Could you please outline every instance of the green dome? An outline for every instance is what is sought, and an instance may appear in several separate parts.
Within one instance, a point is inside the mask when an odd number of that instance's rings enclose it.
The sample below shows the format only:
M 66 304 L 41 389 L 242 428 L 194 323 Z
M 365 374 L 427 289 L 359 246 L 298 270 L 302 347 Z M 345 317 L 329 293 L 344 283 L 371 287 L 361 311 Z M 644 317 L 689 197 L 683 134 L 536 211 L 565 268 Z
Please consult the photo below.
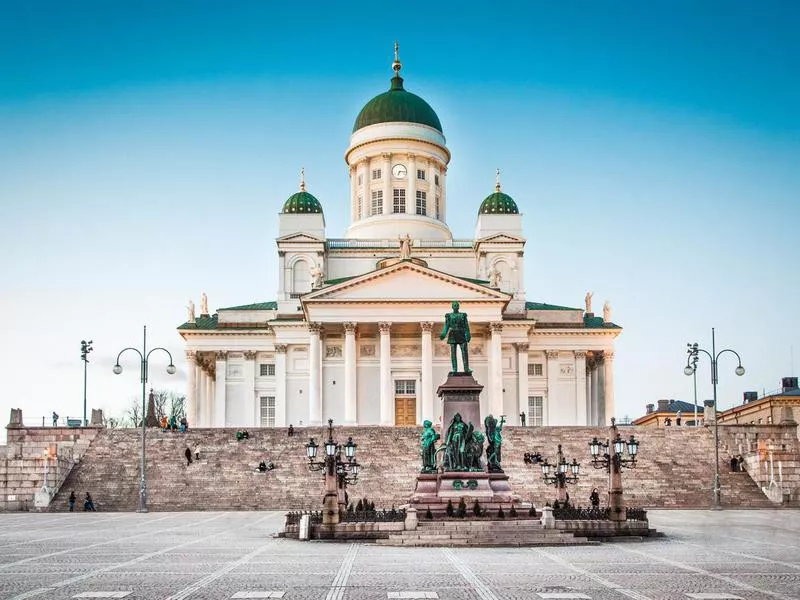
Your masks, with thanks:
M 520 214 L 516 202 L 508 195 L 500 191 L 496 191 L 488 196 L 482 203 L 479 209 L 479 214 Z
M 283 206 L 282 213 L 297 213 L 301 214 L 318 213 L 322 213 L 322 207 L 318 199 L 303 189 L 289 197 Z
M 443 134 L 442 127 L 438 117 L 429 104 L 417 95 L 404 90 L 402 77 L 397 75 L 391 79 L 391 86 L 390 90 L 375 97 L 366 104 L 357 117 L 353 128 L 353 132 L 373 124 L 392 122 L 403 122 L 423 124 L 431 127 Z

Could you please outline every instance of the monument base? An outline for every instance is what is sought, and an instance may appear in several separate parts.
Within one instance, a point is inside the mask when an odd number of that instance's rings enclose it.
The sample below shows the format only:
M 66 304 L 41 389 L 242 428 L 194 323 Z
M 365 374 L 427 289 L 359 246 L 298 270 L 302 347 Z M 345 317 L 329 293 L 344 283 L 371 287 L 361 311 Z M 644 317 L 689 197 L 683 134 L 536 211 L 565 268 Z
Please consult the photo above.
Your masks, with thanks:
M 474 427 L 480 431 L 482 422 L 480 411 L 480 394 L 484 387 L 476 381 L 471 373 L 458 372 L 450 374 L 445 382 L 437 390 L 437 394 L 443 401 L 443 427 L 446 428 L 451 421 L 454 414 L 459 413 L 465 423 L 472 422 Z
M 467 511 L 471 515 L 475 501 L 479 502 L 482 509 L 490 511 L 497 511 L 502 507 L 504 511 L 510 510 L 512 506 L 518 511 L 529 511 L 530 503 L 524 502 L 512 492 L 507 475 L 503 473 L 469 472 L 444 472 L 442 473 L 418 474 L 414 492 L 408 505 L 417 509 L 419 516 L 429 509 L 435 518 L 444 516 L 449 502 L 456 508 L 462 497 L 467 506 Z

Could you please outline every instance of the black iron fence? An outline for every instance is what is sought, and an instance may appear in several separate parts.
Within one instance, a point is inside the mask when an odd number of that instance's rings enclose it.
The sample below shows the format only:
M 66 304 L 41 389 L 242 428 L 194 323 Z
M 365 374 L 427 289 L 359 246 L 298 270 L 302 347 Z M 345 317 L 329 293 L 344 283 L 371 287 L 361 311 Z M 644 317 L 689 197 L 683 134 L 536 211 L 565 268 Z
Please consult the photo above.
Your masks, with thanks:
M 610 520 L 610 508 L 590 507 L 583 508 L 570 505 L 553 508 L 553 515 L 556 520 Z
M 644 509 L 632 507 L 628 507 L 626 510 L 626 519 L 628 520 L 647 521 L 647 511 Z
M 322 511 L 293 511 L 286 513 L 285 518 L 285 525 L 299 525 L 302 516 L 309 515 L 311 523 L 322 523 Z
M 406 509 L 397 509 L 393 508 L 389 510 L 383 509 L 384 510 L 354 511 L 346 511 L 342 518 L 342 522 L 391 522 L 404 521 L 406 516 Z

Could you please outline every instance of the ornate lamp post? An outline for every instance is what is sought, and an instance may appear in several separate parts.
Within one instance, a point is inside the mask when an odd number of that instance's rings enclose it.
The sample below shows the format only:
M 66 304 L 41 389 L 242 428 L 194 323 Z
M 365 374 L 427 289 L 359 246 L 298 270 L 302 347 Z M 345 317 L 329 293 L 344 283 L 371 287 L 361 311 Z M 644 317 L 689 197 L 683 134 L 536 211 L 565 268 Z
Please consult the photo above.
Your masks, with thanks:
M 735 375 L 740 376 L 744 375 L 745 370 L 741 363 L 741 358 L 737 352 L 731 349 L 723 349 L 716 353 L 715 342 L 715 329 L 712 327 L 712 348 L 711 353 L 699 347 L 698 343 L 687 343 L 687 364 L 684 370 L 685 375 L 692 376 L 696 374 L 698 358 L 701 352 L 708 356 L 711 362 L 711 376 L 713 392 L 714 422 L 715 464 L 715 471 L 713 493 L 713 510 L 721 509 L 720 499 L 721 494 L 719 460 L 719 443 L 717 397 L 718 369 L 718 360 L 722 354 L 729 352 L 737 357 L 738 365 L 735 369 Z
M 345 501 L 345 492 L 347 484 L 355 484 L 358 478 L 360 466 L 355 459 L 357 445 L 350 436 L 343 446 L 333 439 L 333 419 L 328 419 L 328 438 L 324 443 L 325 456 L 320 460 L 316 460 L 319 446 L 312 437 L 306 445 L 306 451 L 309 462 L 308 467 L 310 471 L 324 471 L 325 479 L 325 495 L 323 501 L 323 526 L 334 526 L 340 522 L 341 515 L 346 508 Z
M 632 434 L 627 442 L 622 439 L 618 431 L 614 418 L 611 418 L 610 438 L 605 443 L 601 442 L 595 437 L 589 443 L 593 466 L 598 469 L 605 468 L 609 474 L 609 508 L 612 521 L 623 522 L 627 519 L 623 499 L 623 492 L 621 474 L 623 467 L 635 468 L 639 443 Z M 625 457 L 626 448 L 629 457 Z
M 556 487 L 557 491 L 557 500 L 561 503 L 565 503 L 567 498 L 566 489 L 566 485 L 577 483 L 579 476 L 580 466 L 576 459 L 573 459 L 571 463 L 567 461 L 563 453 L 561 444 L 558 444 L 558 450 L 555 464 L 550 464 L 549 459 L 542 459 L 539 453 L 525 455 L 524 460 L 527 464 L 540 464 L 542 472 L 543 479 L 545 483 Z
M 140 457 L 140 487 L 139 508 L 137 512 L 147 512 L 146 458 L 146 384 L 148 380 L 149 360 L 150 354 L 158 350 L 165 352 L 169 356 L 170 362 L 165 371 L 172 376 L 176 371 L 172 357 L 169 351 L 161 347 L 154 348 L 147 352 L 146 339 L 146 326 L 144 326 L 143 333 L 143 346 L 141 351 L 135 348 L 131 347 L 126 348 L 119 352 L 113 371 L 116 375 L 122 373 L 123 369 L 119 362 L 121 355 L 130 349 L 140 356 L 140 378 L 142 386 L 141 446 Z
M 87 414 L 87 376 L 88 354 L 93 350 L 92 345 L 92 340 L 87 341 L 83 340 L 81 342 L 81 358 L 84 363 L 84 373 L 83 408 L 83 425 L 88 427 Z

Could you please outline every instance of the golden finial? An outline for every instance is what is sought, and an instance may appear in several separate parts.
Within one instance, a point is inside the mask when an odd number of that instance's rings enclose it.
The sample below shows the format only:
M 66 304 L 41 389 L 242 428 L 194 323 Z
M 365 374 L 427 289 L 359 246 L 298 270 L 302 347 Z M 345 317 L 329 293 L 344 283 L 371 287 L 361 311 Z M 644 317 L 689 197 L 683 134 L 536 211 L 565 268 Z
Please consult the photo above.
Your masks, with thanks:
M 395 40 L 394 49 L 394 61 L 392 65 L 393 70 L 395 71 L 395 75 L 399 77 L 399 71 L 401 70 L 402 66 L 399 59 L 399 43 Z
M 300 191 L 303 192 L 306 190 L 305 180 L 304 175 L 304 168 L 301 168 L 300 173 Z
M 495 188 L 496 192 L 500 192 L 501 188 L 500 177 L 500 170 L 498 167 L 496 170 L 496 184 Z

